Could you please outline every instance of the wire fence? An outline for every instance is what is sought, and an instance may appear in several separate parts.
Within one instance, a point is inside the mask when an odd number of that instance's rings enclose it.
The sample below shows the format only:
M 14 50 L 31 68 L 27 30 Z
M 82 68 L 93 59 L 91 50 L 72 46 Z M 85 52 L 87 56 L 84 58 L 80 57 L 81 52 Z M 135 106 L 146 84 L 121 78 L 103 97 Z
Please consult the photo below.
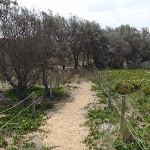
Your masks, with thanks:
M 145 146 L 144 146 L 143 142 L 140 139 L 136 131 L 133 129 L 133 127 L 131 126 L 130 121 L 122 115 L 118 107 L 114 101 L 112 101 L 119 114 L 126 120 L 127 123 L 128 123 L 128 127 L 132 135 L 137 142 L 142 150 L 144 148 L 144 150 L 146 150 Z M 143 148 L 141 146 L 139 142 L 139 140 L 142 143 Z M 136 134 L 136 136 L 133 134 L 133 132 Z M 132 132 L 132 131 L 134 131 Z M 136 136 L 137 136 L 137 137 Z
M 144 150 L 146 150 L 146 148 L 143 141 L 139 138 L 138 134 L 132 126 L 129 120 L 120 112 L 119 108 L 114 101 L 114 100 L 114 99 L 110 101 L 112 101 L 114 106 L 117 110 L 121 117 L 125 118 L 124 119 L 127 123 L 128 128 L 131 133 L 133 137 L 137 142 L 140 148 Z M 127 105 L 129 109 L 133 109 L 131 110 L 133 111 L 148 125 L 150 125 L 144 118 L 142 115 L 140 115 L 139 111 L 134 109 L 129 102 L 126 102 Z M 98 82 L 103 81 L 99 79 L 96 78 L 98 78 L 98 73 L 99 75 L 98 69 L 95 67 L 92 68 L 95 69 L 94 73 L 96 74 L 97 72 L 97 75 L 95 75 L 96 79 Z M 113 88 L 113 90 L 117 95 L 117 99 L 120 99 L 119 101 L 121 101 L 120 97 L 121 98 L 122 96 L 117 90 Z M 104 82 L 105 84 L 103 85 L 105 89 L 105 92 L 108 92 L 108 88 L 109 89 L 106 81 Z M 113 80 L 113 84 L 117 82 L 117 80 Z M 130 96 L 129 94 L 127 95 L 126 93 L 126 96 Z M 149 115 L 150 117 L 150 114 L 148 114 Z
M 127 105 L 130 109 L 131 110 L 135 112 L 147 125 L 150 125 L 144 118 L 142 115 L 140 115 L 139 111 L 133 108 L 129 102 L 126 102 Z
M 21 111 L 11 119 L 5 123 L 1 128 L 0 126 L 0 130 L 2 133 L 3 130 L 2 129 L 8 124 L 16 118 L 23 112 L 32 106 L 32 102 L 30 105 Z M 23 100 L 11 107 L 1 112 L 0 111 L 1 114 L 15 107 L 20 104 L 26 100 L 30 97 L 31 97 L 32 93 L 30 95 Z M 46 93 L 38 98 L 39 99 L 35 100 L 35 104 L 36 103 L 48 93 L 49 92 Z M 36 94 L 40 92 L 41 92 L 41 90 L 37 92 L 36 93 Z

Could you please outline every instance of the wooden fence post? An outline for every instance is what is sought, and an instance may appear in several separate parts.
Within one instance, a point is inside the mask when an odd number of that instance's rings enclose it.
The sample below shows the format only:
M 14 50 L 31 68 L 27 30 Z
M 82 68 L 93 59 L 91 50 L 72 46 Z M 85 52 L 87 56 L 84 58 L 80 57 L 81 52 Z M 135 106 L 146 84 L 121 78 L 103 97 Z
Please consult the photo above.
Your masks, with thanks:
M 32 92 L 32 118 L 35 118 L 35 92 Z
M 108 105 L 110 109 L 111 107 L 111 82 L 109 82 L 109 86 L 108 99 Z
M 98 80 L 99 88 L 100 86 L 100 74 L 99 72 Z
M 59 71 L 58 73 L 58 89 L 59 87 Z
M 102 77 L 102 93 L 104 93 L 104 74 Z
M 52 98 L 52 80 L 50 80 L 50 98 Z
M 120 126 L 121 130 L 122 130 L 124 122 L 124 118 L 125 106 L 125 95 L 122 95 L 122 99 L 121 112 L 121 125 Z
M 64 86 L 64 72 L 65 70 L 63 68 L 63 74 L 62 83 Z

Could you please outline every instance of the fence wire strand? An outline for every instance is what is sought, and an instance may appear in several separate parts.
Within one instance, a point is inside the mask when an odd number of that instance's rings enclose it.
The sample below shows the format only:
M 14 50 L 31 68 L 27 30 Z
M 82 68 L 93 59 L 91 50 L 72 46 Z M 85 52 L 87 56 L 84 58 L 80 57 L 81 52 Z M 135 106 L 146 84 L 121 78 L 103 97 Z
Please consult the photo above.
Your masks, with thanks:
M 143 121 L 149 125 L 150 125 L 143 117 L 143 116 L 140 115 L 138 110 L 136 110 L 132 107 L 130 103 L 126 102 L 126 103 L 130 109 L 131 109 L 135 112 L 136 112 L 137 115 L 140 116 L 140 117 Z
M 128 119 L 127 119 L 121 114 L 119 109 L 117 105 L 116 105 L 114 101 L 112 101 L 114 105 L 117 109 L 119 114 L 124 118 L 130 127 L 131 128 L 129 128 L 131 132 L 133 137 L 135 138 L 139 145 L 141 149 L 145 148 L 143 149 L 146 150 L 146 149 L 143 143 L 140 139 L 136 132 L 132 127 Z M 133 133 L 132 134 L 132 130 L 136 135 L 138 137 L 135 137 Z M 139 140 L 142 144 L 143 148 L 141 146 L 139 142 Z
M 32 106 L 32 102 L 30 105 L 21 111 L 15 116 L 4 124 L 0 129 L 1 132 L 3 128 L 17 117 L 24 111 L 31 107 Z M 41 95 L 35 102 L 36 103 L 37 102 L 49 92 L 45 93 L 42 97 Z M 30 97 L 28 95 L 28 97 L 26 99 Z M 30 96 L 32 95 L 31 93 Z
M 1 112 L 0 113 L 1 114 L 2 114 L 7 111 L 10 110 L 20 104 L 28 99 L 32 94 L 32 92 L 29 96 L 24 99 L 13 106 Z M 42 90 L 42 89 L 36 92 L 34 93 L 36 94 L 41 92 Z
M 126 121 L 128 125 L 128 127 L 132 135 L 137 142 L 141 149 L 142 149 L 146 150 L 145 146 L 141 140 L 140 139 L 137 133 L 133 128 L 130 123 L 129 120 L 122 115 L 118 107 L 113 100 L 112 101 L 118 112 Z M 97 69 L 96 66 L 93 66 L 93 68 L 97 81 L 100 82 L 100 79 L 98 79 Z M 122 95 L 117 91 L 114 89 L 115 93 L 118 94 L 121 99 L 121 97 Z M 104 83 L 104 87 L 106 90 L 106 92 L 108 92 L 108 88 Z M 140 113 L 136 113 L 145 121 L 145 123 L 150 124 L 148 123 L 147 123 L 144 118 L 140 115 L 138 114 Z M 113 82 L 113 85 L 116 81 L 115 79 Z M 142 146 L 140 144 L 141 142 Z M 130 95 L 125 95 L 128 96 Z M 133 110 L 135 111 L 134 108 Z M 149 115 L 150 117 L 150 114 L 148 114 Z M 134 131 L 134 135 L 133 133 Z
M 1 132 L 2 130 L 6 125 L 12 121 L 24 111 L 28 109 L 28 108 L 32 106 L 32 104 L 29 105 L 29 106 L 21 111 L 14 117 L 10 120 L 5 123 L 0 129 Z
M 23 100 L 19 102 L 13 106 L 1 112 L 0 113 L 1 114 L 15 107 L 28 99 L 32 94 L 31 94 Z

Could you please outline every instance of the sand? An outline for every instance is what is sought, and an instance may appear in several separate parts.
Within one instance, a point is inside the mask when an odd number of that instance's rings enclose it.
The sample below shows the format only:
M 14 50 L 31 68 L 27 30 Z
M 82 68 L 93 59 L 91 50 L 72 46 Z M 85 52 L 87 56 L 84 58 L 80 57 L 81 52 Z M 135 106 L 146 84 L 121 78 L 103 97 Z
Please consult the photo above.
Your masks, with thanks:
M 87 111 L 85 108 L 86 107 L 88 103 L 93 102 L 95 98 L 93 95 L 94 93 L 90 90 L 91 88 L 92 83 L 90 82 L 83 82 L 77 86 L 80 88 L 74 90 L 71 94 L 71 98 L 73 98 L 73 101 L 69 102 L 66 103 L 59 112 L 53 115 L 47 122 L 46 126 L 43 127 L 50 131 L 43 140 L 43 145 L 47 147 L 51 147 L 55 149 L 56 150 L 86 150 L 87 148 L 85 144 L 83 142 L 84 140 L 88 135 L 90 131 L 88 127 L 83 126 L 86 121 L 86 117 Z

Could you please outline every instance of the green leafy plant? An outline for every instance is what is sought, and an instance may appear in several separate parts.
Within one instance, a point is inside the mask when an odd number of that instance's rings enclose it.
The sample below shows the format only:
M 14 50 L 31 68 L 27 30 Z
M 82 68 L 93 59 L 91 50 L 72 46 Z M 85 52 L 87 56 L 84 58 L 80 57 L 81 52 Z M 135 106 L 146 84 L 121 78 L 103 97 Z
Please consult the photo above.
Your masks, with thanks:
M 122 82 L 118 83 L 117 82 L 115 90 L 119 93 L 125 95 L 127 93 L 128 89 L 128 85 L 126 83 Z
M 0 148 L 5 147 L 9 146 L 8 145 L 8 142 L 3 139 L 1 139 L 0 142 Z
M 97 96 L 99 100 L 96 105 L 102 104 L 107 107 L 103 109 L 95 107 L 90 110 L 88 115 L 89 119 L 86 123 L 90 128 L 90 133 L 87 140 L 92 142 L 87 142 L 88 146 L 89 144 L 89 149 L 100 149 L 99 145 L 97 141 L 101 140 L 101 144 L 104 149 L 116 149 L 120 150 L 133 149 L 141 150 L 141 148 L 145 148 L 149 149 L 150 145 L 149 141 L 150 139 L 150 131 L 149 127 L 150 121 L 149 114 L 150 110 L 149 91 L 150 84 L 149 79 L 149 74 L 147 70 L 123 70 L 110 70 L 106 75 L 105 71 L 101 72 L 104 76 L 104 80 L 105 92 L 101 94 L 101 89 L 102 88 L 98 89 L 99 86 L 96 80 L 92 83 L 96 84 L 91 89 L 97 92 Z M 129 120 L 130 125 L 127 125 L 126 121 L 120 133 L 120 117 L 119 112 L 121 108 L 121 96 L 127 94 L 125 102 L 126 102 L 125 111 L 125 118 Z M 109 82 L 112 82 L 111 98 L 113 102 L 112 103 L 112 109 L 107 108 L 108 102 L 108 88 Z M 100 130 L 101 125 L 105 124 L 114 125 L 116 126 L 110 130 L 104 131 L 106 130 Z M 134 139 L 137 135 L 141 140 Z M 134 133 L 132 129 L 136 130 L 136 134 Z M 119 109 L 116 108 L 116 104 Z M 94 144 L 96 142 L 97 146 Z
M 28 149 L 30 148 L 31 149 L 36 147 L 34 142 L 32 142 L 24 141 L 23 144 L 23 148 L 27 148 L 25 149 L 29 148 Z

